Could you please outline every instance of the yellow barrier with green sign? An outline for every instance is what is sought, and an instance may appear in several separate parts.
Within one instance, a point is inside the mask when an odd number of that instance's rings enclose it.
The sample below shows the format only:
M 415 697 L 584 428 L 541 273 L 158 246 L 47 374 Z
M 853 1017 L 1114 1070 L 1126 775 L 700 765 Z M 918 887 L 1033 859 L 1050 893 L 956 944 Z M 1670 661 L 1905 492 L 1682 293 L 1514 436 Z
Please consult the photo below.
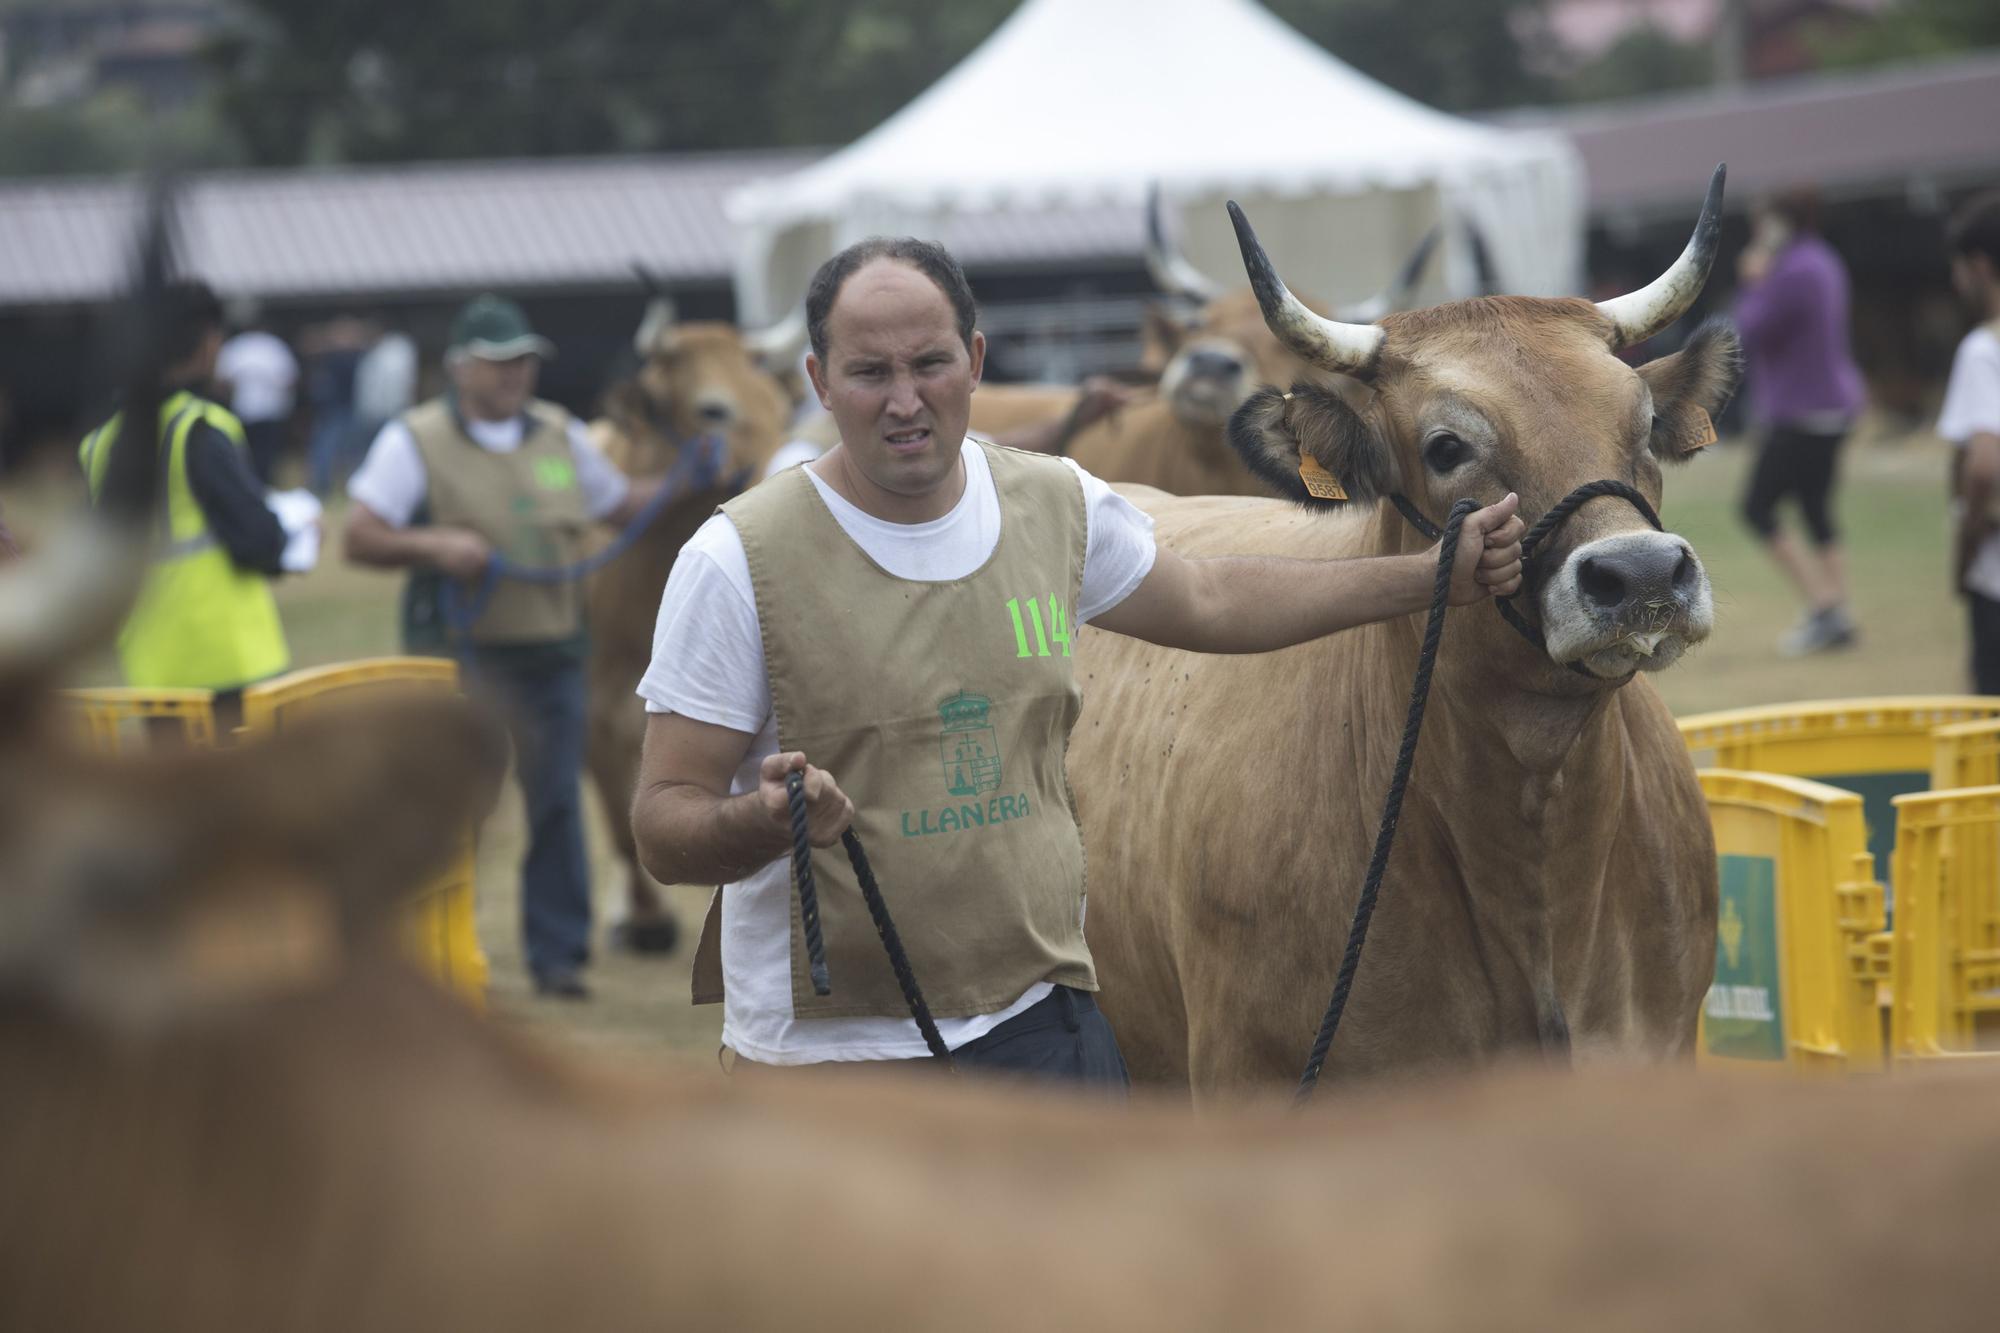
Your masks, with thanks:
M 1870 1070 L 1882 1068 L 1883 1052 L 1868 939 L 1883 928 L 1882 890 L 1871 874 L 1860 796 L 1823 784 L 1765 773 L 1704 768 L 1698 774 L 1715 833 L 1719 884 L 1716 977 L 1703 1003 L 1697 1059 L 1702 1066 Z
M 400 936 L 427 973 L 477 1005 L 483 1005 L 490 970 L 475 931 L 476 894 L 471 829 L 467 830 L 460 854 L 447 869 L 415 896 L 400 926 Z M 456 690 L 457 665 L 448 659 L 421 657 L 386 657 L 298 670 L 245 689 L 243 696 L 245 734 L 276 733 L 289 721 L 372 688 L 410 685 Z
M 1900 906 L 1892 946 L 1891 1048 L 1897 1062 L 2000 1057 L 2000 1052 L 1977 1052 L 1977 1018 L 1980 1013 L 2000 1011 L 2000 784 L 1905 796 L 1897 799 L 1898 830 L 1895 854 Z
M 1697 766 L 1746 770 L 1808 778 L 1862 795 L 1876 878 L 1889 879 L 1896 796 L 1929 789 L 1934 758 L 1932 730 L 1950 724 L 2000 718 L 2000 696 L 1900 696 L 1798 703 L 1709 713 L 1681 719 L 1678 724 Z

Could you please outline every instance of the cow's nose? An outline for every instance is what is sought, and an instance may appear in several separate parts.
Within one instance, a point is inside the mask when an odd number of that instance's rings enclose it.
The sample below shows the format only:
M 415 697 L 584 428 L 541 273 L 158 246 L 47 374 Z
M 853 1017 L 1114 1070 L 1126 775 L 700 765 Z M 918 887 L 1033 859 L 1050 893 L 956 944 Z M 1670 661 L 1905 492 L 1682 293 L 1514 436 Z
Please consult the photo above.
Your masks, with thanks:
M 732 419 L 733 414 L 728 404 L 716 402 L 702 403 L 697 409 L 697 415 L 706 424 L 714 425 L 726 423 Z
M 1227 378 L 1236 376 L 1241 372 L 1242 364 L 1236 357 L 1224 352 L 1203 349 L 1190 352 L 1188 368 L 1190 374 L 1214 378 Z
M 1634 605 L 1644 605 L 1667 599 L 1680 599 L 1691 592 L 1700 570 L 1689 547 L 1679 541 L 1627 545 L 1580 561 L 1577 570 L 1578 587 L 1586 600 L 1601 609 L 1615 611 Z

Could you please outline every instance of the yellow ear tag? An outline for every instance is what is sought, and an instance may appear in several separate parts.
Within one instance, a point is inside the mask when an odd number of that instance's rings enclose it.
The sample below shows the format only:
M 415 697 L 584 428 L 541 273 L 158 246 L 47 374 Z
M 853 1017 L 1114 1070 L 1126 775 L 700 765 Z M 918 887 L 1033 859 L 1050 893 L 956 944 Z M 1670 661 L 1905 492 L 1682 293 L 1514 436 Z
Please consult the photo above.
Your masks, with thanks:
M 1687 452 L 1693 452 L 1715 443 L 1718 437 L 1712 419 L 1706 410 L 1694 405 L 1689 405 L 1689 410 L 1697 417 L 1698 427 L 1698 436 L 1687 448 Z
M 1335 476 L 1327 470 L 1310 454 L 1301 449 L 1299 456 L 1299 477 L 1311 496 L 1325 500 L 1348 500 L 1348 495 Z

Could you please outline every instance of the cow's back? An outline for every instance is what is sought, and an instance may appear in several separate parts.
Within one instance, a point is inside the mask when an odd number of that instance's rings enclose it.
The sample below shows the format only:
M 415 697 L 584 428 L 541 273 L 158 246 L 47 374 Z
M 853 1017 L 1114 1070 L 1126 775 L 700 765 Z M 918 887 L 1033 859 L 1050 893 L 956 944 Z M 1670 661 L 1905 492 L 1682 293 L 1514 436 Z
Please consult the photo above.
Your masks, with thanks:
M 1077 433 L 1067 453 L 1088 472 L 1107 481 L 1137 483 L 1182 496 L 1270 496 L 1270 490 L 1249 471 L 1228 444 L 1223 427 L 1194 427 L 1176 418 L 1164 399 L 1148 397 L 1103 417 Z M 1198 527 L 1202 520 L 1189 518 Z

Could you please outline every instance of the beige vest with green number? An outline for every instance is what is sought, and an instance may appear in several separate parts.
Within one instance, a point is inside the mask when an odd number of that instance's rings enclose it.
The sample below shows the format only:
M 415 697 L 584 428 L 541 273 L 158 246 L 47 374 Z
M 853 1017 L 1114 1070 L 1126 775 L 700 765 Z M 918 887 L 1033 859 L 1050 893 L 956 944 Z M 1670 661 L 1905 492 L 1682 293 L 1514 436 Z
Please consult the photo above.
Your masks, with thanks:
M 524 437 L 516 450 L 497 453 L 469 438 L 446 400 L 437 398 L 413 409 L 403 418 L 416 443 L 427 476 L 427 507 L 430 524 L 467 527 L 483 535 L 499 555 L 524 568 L 557 568 L 582 559 L 589 520 L 568 437 L 569 414 L 558 405 L 537 400 L 528 404 Z M 548 583 L 499 578 L 481 615 L 469 630 L 472 641 L 482 644 L 529 644 L 557 641 L 577 634 L 582 629 L 582 587 L 576 580 Z M 476 590 L 472 582 L 460 582 L 459 597 L 469 600 Z
M 999 500 L 1002 535 L 987 562 L 965 578 L 935 583 L 900 579 L 877 566 L 843 530 L 802 468 L 788 471 L 724 505 L 748 556 L 780 745 L 830 772 L 857 807 L 855 824 L 931 1010 L 937 1017 L 961 1017 L 1000 1010 L 1043 980 L 1094 991 L 1097 981 L 1082 930 L 1085 889 L 1083 846 L 1065 770 L 1066 749 L 1082 703 L 1069 650 L 1085 555 L 1086 523 L 1081 481 L 1061 460 L 969 442 L 986 450 Z M 903 1016 L 909 1013 L 844 852 L 834 849 L 813 856 L 832 995 L 816 997 L 809 983 L 796 895 L 791 913 L 794 1012 L 800 1017 Z

